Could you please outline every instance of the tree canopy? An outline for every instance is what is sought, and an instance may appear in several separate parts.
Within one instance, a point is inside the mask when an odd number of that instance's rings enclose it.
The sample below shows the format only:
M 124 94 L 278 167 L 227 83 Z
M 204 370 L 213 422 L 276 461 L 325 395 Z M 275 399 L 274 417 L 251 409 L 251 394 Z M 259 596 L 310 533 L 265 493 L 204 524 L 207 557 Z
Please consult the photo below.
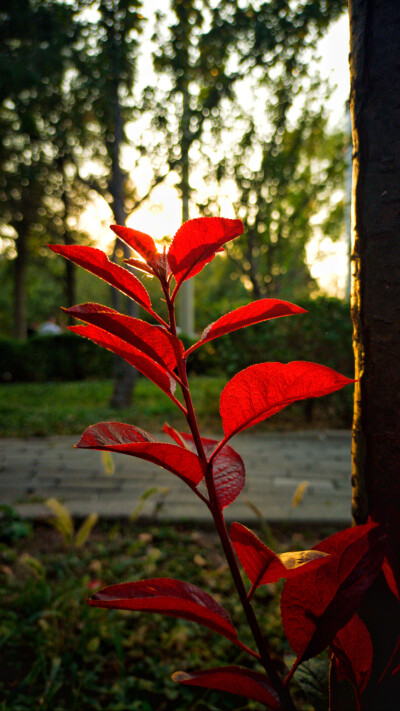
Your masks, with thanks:
M 59 285 L 60 271 L 52 259 L 45 268 L 43 246 L 51 240 L 72 244 L 90 239 L 82 231 L 80 217 L 94 193 L 103 196 L 113 210 L 115 221 L 121 222 L 171 170 L 177 175 L 183 200 L 195 213 L 219 213 L 218 193 L 230 190 L 232 206 L 246 224 L 247 236 L 230 256 L 230 269 L 259 295 L 282 292 L 284 273 L 292 284 L 312 285 L 305 261 L 305 245 L 311 235 L 316 212 L 332 237 L 340 231 L 342 203 L 334 195 L 342 178 L 343 164 L 340 132 L 331 135 L 321 105 L 312 107 L 311 94 L 322 94 L 317 78 L 309 79 L 309 60 L 319 38 L 344 9 L 343 1 L 311 0 L 298 4 L 280 0 L 253 3 L 171 0 L 168 12 L 145 17 L 149 9 L 139 0 L 52 0 L 17 0 L 5 9 L 0 32 L 0 120 L 1 130 L 0 235 L 2 239 L 3 274 L 14 281 L 14 332 L 22 338 L 26 332 L 26 281 L 35 263 L 48 272 L 49 282 Z M 155 26 L 152 47 L 155 74 L 148 84 L 138 73 L 138 58 L 147 51 L 144 32 L 154 18 Z M 142 165 L 143 157 L 151 168 L 147 193 L 135 183 L 132 167 Z M 70 264 L 62 276 L 67 305 L 75 300 L 76 278 Z M 307 84 L 309 93 L 300 110 L 296 108 Z M 263 119 L 254 120 L 253 98 Z

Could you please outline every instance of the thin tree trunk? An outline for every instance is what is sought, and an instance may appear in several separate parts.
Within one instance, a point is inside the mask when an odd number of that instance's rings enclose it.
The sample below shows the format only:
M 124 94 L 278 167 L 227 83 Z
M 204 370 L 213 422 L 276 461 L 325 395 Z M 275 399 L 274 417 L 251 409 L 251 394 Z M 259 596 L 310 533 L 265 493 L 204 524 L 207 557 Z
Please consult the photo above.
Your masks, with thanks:
M 253 297 L 258 300 L 263 296 L 257 274 L 256 260 L 254 255 L 254 251 L 255 247 L 253 235 L 251 229 L 249 229 L 247 237 L 247 254 L 246 254 L 249 264 L 248 276 L 249 276 L 252 285 L 253 293 Z
M 109 188 L 112 198 L 112 208 L 116 224 L 125 225 L 126 215 L 124 195 L 125 191 L 125 177 L 121 168 L 120 153 L 123 140 L 123 125 L 118 82 L 115 82 L 114 107 L 115 131 L 111 151 L 111 177 Z M 132 403 L 132 396 L 137 377 L 137 371 L 126 361 L 116 356 L 114 360 L 114 385 L 113 392 L 110 402 L 110 406 L 117 409 L 130 407 Z M 114 310 L 120 310 L 122 299 L 121 295 L 116 289 L 112 288 L 112 301 Z M 137 305 L 130 299 L 124 298 L 127 314 L 131 316 L 137 316 Z M 117 247 L 122 247 L 125 258 L 129 258 L 130 250 L 125 244 L 116 239 L 113 255 L 115 261 Z
M 76 269 L 74 264 L 70 261 L 66 259 L 65 284 L 65 294 L 67 306 L 70 307 L 76 304 Z M 65 243 L 70 245 L 74 243 L 69 237 L 67 233 L 66 236 Z
M 27 255 L 27 226 L 26 221 L 22 220 L 19 227 L 18 233 L 18 237 L 16 244 L 17 255 L 14 261 L 14 334 L 17 339 L 25 339 L 27 335 L 26 298 L 26 277 Z
M 76 265 L 69 260 L 65 260 L 65 288 L 64 286 L 66 303 L 69 308 L 76 304 Z M 64 227 L 63 236 L 65 245 L 73 245 L 74 243 L 68 228 L 67 220 L 69 211 L 68 196 L 64 186 L 62 196 L 62 200 L 64 208 Z M 64 176 L 64 169 L 62 163 L 61 164 L 60 169 Z M 74 318 L 69 318 L 71 323 L 75 322 Z
M 190 171 L 189 154 L 191 139 L 189 125 L 190 117 L 189 92 L 187 84 L 183 89 L 183 104 L 180 130 L 181 138 L 181 158 L 180 163 L 181 173 L 180 186 L 182 202 L 182 222 L 186 222 L 189 218 L 189 208 L 190 192 L 189 175 Z M 194 304 L 194 280 L 190 279 L 183 283 L 180 290 L 179 301 L 179 327 L 184 334 L 193 335 L 195 331 Z

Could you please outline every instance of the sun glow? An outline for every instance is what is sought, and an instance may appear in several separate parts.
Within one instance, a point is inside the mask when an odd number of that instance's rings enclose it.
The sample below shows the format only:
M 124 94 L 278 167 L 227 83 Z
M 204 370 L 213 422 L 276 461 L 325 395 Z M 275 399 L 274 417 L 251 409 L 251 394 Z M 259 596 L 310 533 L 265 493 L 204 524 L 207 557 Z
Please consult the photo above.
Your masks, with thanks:
M 129 215 L 126 224 L 130 227 L 151 235 L 162 251 L 162 240 L 166 237 L 172 238 L 182 222 L 182 203 L 176 186 L 176 174 L 172 173 L 166 176 L 165 182 L 157 186 L 143 204 Z M 331 28 L 319 46 L 322 58 L 321 75 L 330 77 L 337 86 L 332 93 L 330 104 L 328 108 L 332 125 L 336 125 L 343 121 L 345 101 L 349 93 L 349 76 L 346 49 L 349 43 L 348 38 L 349 31 L 347 18 L 343 15 Z M 312 275 L 329 294 L 345 295 L 348 270 L 348 246 L 344 238 L 335 244 L 327 237 L 316 235 L 307 248 L 307 258 Z M 115 236 L 109 227 L 114 221 L 110 207 L 104 199 L 98 196 L 93 198 L 81 218 L 79 227 L 93 239 L 95 245 L 108 253 L 111 251 Z M 219 216 L 235 218 L 241 215 L 234 215 L 232 201 L 227 194 L 219 196 Z M 206 194 L 206 188 L 201 175 L 194 170 L 191 176 L 191 186 L 201 198 Z M 132 173 L 133 180 L 139 185 L 148 185 L 149 177 L 145 164 L 141 163 L 138 169 Z M 191 218 L 198 216 L 196 208 L 192 206 Z M 126 155 L 128 165 L 130 156 L 128 151 Z M 338 46 L 344 50 L 338 53 Z

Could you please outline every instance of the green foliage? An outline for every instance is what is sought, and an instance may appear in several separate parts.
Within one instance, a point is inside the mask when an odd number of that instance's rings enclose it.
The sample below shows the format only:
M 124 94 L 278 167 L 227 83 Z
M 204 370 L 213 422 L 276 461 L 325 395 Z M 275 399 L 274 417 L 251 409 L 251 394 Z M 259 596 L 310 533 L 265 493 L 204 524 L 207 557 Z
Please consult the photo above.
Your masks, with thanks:
M 126 123 L 139 118 L 148 127 L 154 118 L 156 134 L 146 129 L 140 139 L 135 135 L 129 165 L 138 165 L 144 155 L 152 170 L 149 188 L 163 180 L 169 168 L 184 172 L 193 161 L 202 166 L 204 179 L 217 188 L 228 173 L 237 183 L 251 241 L 252 238 L 251 191 L 244 187 L 250 176 L 241 174 L 244 162 L 248 166 L 245 144 L 249 143 L 251 130 L 241 98 L 241 80 L 250 78 L 256 93 L 267 86 L 263 125 L 267 124 L 276 99 L 281 117 L 295 101 L 307 76 L 309 51 L 344 8 L 344 0 L 327 3 L 317 0 L 291 4 L 283 0 L 257 4 L 232 0 L 222 3 L 170 1 L 170 13 L 163 18 L 157 13 L 154 57 L 155 67 L 171 85 L 163 92 L 159 83 L 135 97 L 135 84 L 142 29 L 145 25 L 141 0 L 54 2 L 17 0 L 6 7 L 0 32 L 3 49 L 0 59 L 0 123 L 4 140 L 0 148 L 0 236 L 7 265 L 0 275 L 6 291 L 0 298 L 0 330 L 10 333 L 12 317 L 17 322 L 17 337 L 24 337 L 26 322 L 36 322 L 51 313 L 62 289 L 65 306 L 76 302 L 77 276 L 71 263 L 62 267 L 47 259 L 42 247 L 46 242 L 79 243 L 88 239 L 79 229 L 79 217 L 95 191 L 114 208 L 118 194 L 125 213 L 135 209 L 143 199 L 143 190 L 119 164 L 120 147 L 129 142 Z M 301 239 L 288 239 L 275 246 L 269 241 L 267 278 L 273 275 L 277 291 L 281 288 L 279 269 L 284 268 L 291 279 L 309 278 L 303 263 L 303 245 L 310 232 L 302 229 L 311 208 L 318 211 L 311 177 L 303 169 L 298 199 L 301 203 L 307 181 L 310 197 L 305 217 L 292 228 Z M 285 150 L 270 162 L 268 175 L 250 175 L 254 190 L 261 192 L 276 178 L 277 164 L 287 161 L 296 136 L 296 126 L 281 136 Z M 327 234 L 332 235 L 341 219 L 341 205 L 326 218 Z M 291 189 L 285 214 L 282 198 L 277 208 L 288 226 L 295 195 Z M 258 223 L 271 224 L 269 203 L 262 199 Z M 309 149 L 329 152 L 329 146 L 318 135 Z M 234 144 L 244 151 L 241 156 L 226 143 L 234 122 Z M 183 192 L 189 190 L 188 176 L 181 175 Z M 268 140 L 259 133 L 252 138 L 268 146 Z M 198 203 L 206 199 L 191 190 L 192 199 Z M 14 315 L 8 308 L 16 293 Z M 238 264 L 242 254 L 232 254 Z M 209 203 L 202 209 L 215 210 Z
M 0 148 L 2 175 L 0 183 L 0 236 L 9 248 L 14 262 L 15 316 L 16 335 L 24 337 L 26 329 L 25 313 L 27 270 L 31 255 L 43 258 L 42 248 L 45 241 L 60 239 L 68 243 L 81 238 L 77 225 L 79 215 L 86 203 L 89 192 L 87 184 L 80 178 L 78 168 L 81 155 L 88 142 L 88 111 L 78 92 L 82 89 L 76 76 L 76 63 L 79 57 L 83 26 L 77 22 L 77 5 L 65 2 L 49 3 L 43 0 L 36 2 L 21 2 L 9 3 L 3 19 L 1 40 L 3 49 L 0 59 L 0 122 L 4 139 Z M 65 273 L 66 291 L 73 291 L 71 270 L 68 266 Z
M 85 339 L 80 338 L 71 333 L 64 333 L 56 336 L 43 336 L 37 335 L 26 341 L 21 341 L 14 339 L 0 339 L 0 371 L 3 382 L 20 381 L 76 380 L 88 377 L 106 377 L 111 375 L 113 359 L 112 355 L 107 351 L 102 351 Z
M 352 329 L 348 304 L 336 298 L 321 296 L 315 299 L 301 299 L 297 303 L 311 313 L 296 319 L 282 319 L 227 335 L 221 339 L 206 344 L 192 354 L 188 363 L 190 371 L 201 375 L 225 373 L 229 376 L 253 363 L 264 361 L 268 353 L 268 359 L 285 362 L 296 360 L 320 361 L 338 371 L 351 375 L 353 366 L 351 341 Z M 0 375 L 4 382 L 61 380 L 70 381 L 91 377 L 103 378 L 112 375 L 112 356 L 108 351 L 102 350 L 87 340 L 68 332 L 55 336 L 35 336 L 25 342 L 4 338 L 0 339 Z M 221 299 L 227 310 L 249 303 L 244 288 L 236 289 L 237 282 L 232 282 L 232 291 L 228 286 L 224 294 L 216 295 L 212 284 L 208 284 L 211 298 L 201 298 L 204 289 L 199 282 L 199 289 L 197 321 L 202 328 L 220 316 Z M 188 347 L 191 343 L 188 339 L 183 338 Z
M 268 128 L 256 126 L 251 114 L 243 111 L 240 119 L 248 125 L 234 153 L 226 159 L 224 169 L 227 175 L 234 174 L 238 192 L 234 211 L 245 223 L 244 234 L 227 248 L 236 273 L 251 288 L 255 298 L 270 297 L 296 300 L 305 296 L 315 289 L 315 283 L 310 274 L 306 259 L 306 245 L 315 234 L 322 234 L 335 240 L 342 236 L 344 227 L 344 201 L 343 191 L 345 164 L 344 135 L 339 131 L 333 133 L 328 130 L 326 117 L 320 103 L 324 90 L 317 79 L 303 97 L 304 105 L 295 122 L 290 122 L 285 106 L 279 100 L 279 88 L 274 90 L 275 98 L 264 114 Z
M 0 505 L 0 542 L 3 544 L 11 545 L 21 539 L 26 538 L 31 536 L 33 532 L 32 525 L 27 521 L 23 520 L 15 510 L 10 505 Z
M 195 584 L 222 591 L 225 598 L 232 601 L 229 610 L 245 643 L 250 643 L 247 627 L 233 598 L 232 584 L 214 535 L 203 531 L 190 532 L 182 527 L 152 526 L 143 531 L 131 525 L 97 527 L 84 548 L 65 550 L 57 534 L 49 528 L 36 527 L 34 540 L 16 544 L 13 561 L 7 558 L 7 566 L 1 568 L 0 602 L 2 613 L 0 626 L 2 663 L 0 674 L 1 709 L 5 711 L 29 711 L 40 708 L 44 711 L 214 711 L 234 711 L 244 707 L 237 698 L 202 689 L 194 696 L 192 691 L 173 684 L 169 677 L 176 668 L 176 657 L 184 652 L 185 669 L 243 662 L 243 653 L 221 637 L 186 621 L 93 609 L 84 604 L 85 599 L 93 590 L 124 578 L 128 580 L 154 576 L 187 577 Z M 260 594 L 261 623 L 273 642 L 274 656 L 282 658 L 287 651 L 279 620 L 278 597 Z M 310 709 L 297 690 L 300 710 Z M 29 562 L 35 560 L 43 572 L 39 575 Z M 245 711 L 256 711 L 258 704 L 248 703 Z M 302 544 L 297 533 L 296 547 Z M 285 536 L 290 550 L 290 537 Z

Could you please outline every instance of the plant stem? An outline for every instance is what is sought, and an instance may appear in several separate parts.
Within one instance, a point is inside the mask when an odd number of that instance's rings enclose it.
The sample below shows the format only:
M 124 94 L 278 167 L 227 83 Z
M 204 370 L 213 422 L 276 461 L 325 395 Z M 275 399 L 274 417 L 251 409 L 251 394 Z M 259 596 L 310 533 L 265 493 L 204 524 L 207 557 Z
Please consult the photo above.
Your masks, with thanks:
M 218 504 L 216 496 L 214 483 L 212 479 L 212 485 L 208 487 L 210 499 L 210 507 L 214 520 L 232 576 L 237 591 L 247 620 L 261 657 L 261 662 L 265 669 L 284 707 L 288 711 L 295 711 L 295 706 L 288 690 L 279 676 L 269 652 L 267 645 L 258 623 L 254 610 L 248 597 L 238 566 L 235 555 L 222 512 Z M 209 470 L 211 476 L 207 477 L 211 482 L 212 476 L 212 464 Z
M 191 431 L 198 455 L 205 465 L 205 479 L 209 496 L 209 506 L 239 598 L 254 639 L 260 654 L 260 660 L 266 671 L 286 711 L 297 711 L 291 697 L 288 687 L 284 684 L 277 671 L 260 628 L 253 608 L 247 594 L 238 565 L 234 550 L 227 530 L 224 518 L 218 499 L 214 483 L 212 458 L 208 461 L 204 450 L 192 401 L 187 377 L 186 360 L 181 357 L 177 358 L 179 376 L 182 382 L 182 391 L 187 411 L 186 418 Z M 164 291 L 169 312 L 171 333 L 177 336 L 174 305 L 169 294 L 169 288 L 165 286 Z

